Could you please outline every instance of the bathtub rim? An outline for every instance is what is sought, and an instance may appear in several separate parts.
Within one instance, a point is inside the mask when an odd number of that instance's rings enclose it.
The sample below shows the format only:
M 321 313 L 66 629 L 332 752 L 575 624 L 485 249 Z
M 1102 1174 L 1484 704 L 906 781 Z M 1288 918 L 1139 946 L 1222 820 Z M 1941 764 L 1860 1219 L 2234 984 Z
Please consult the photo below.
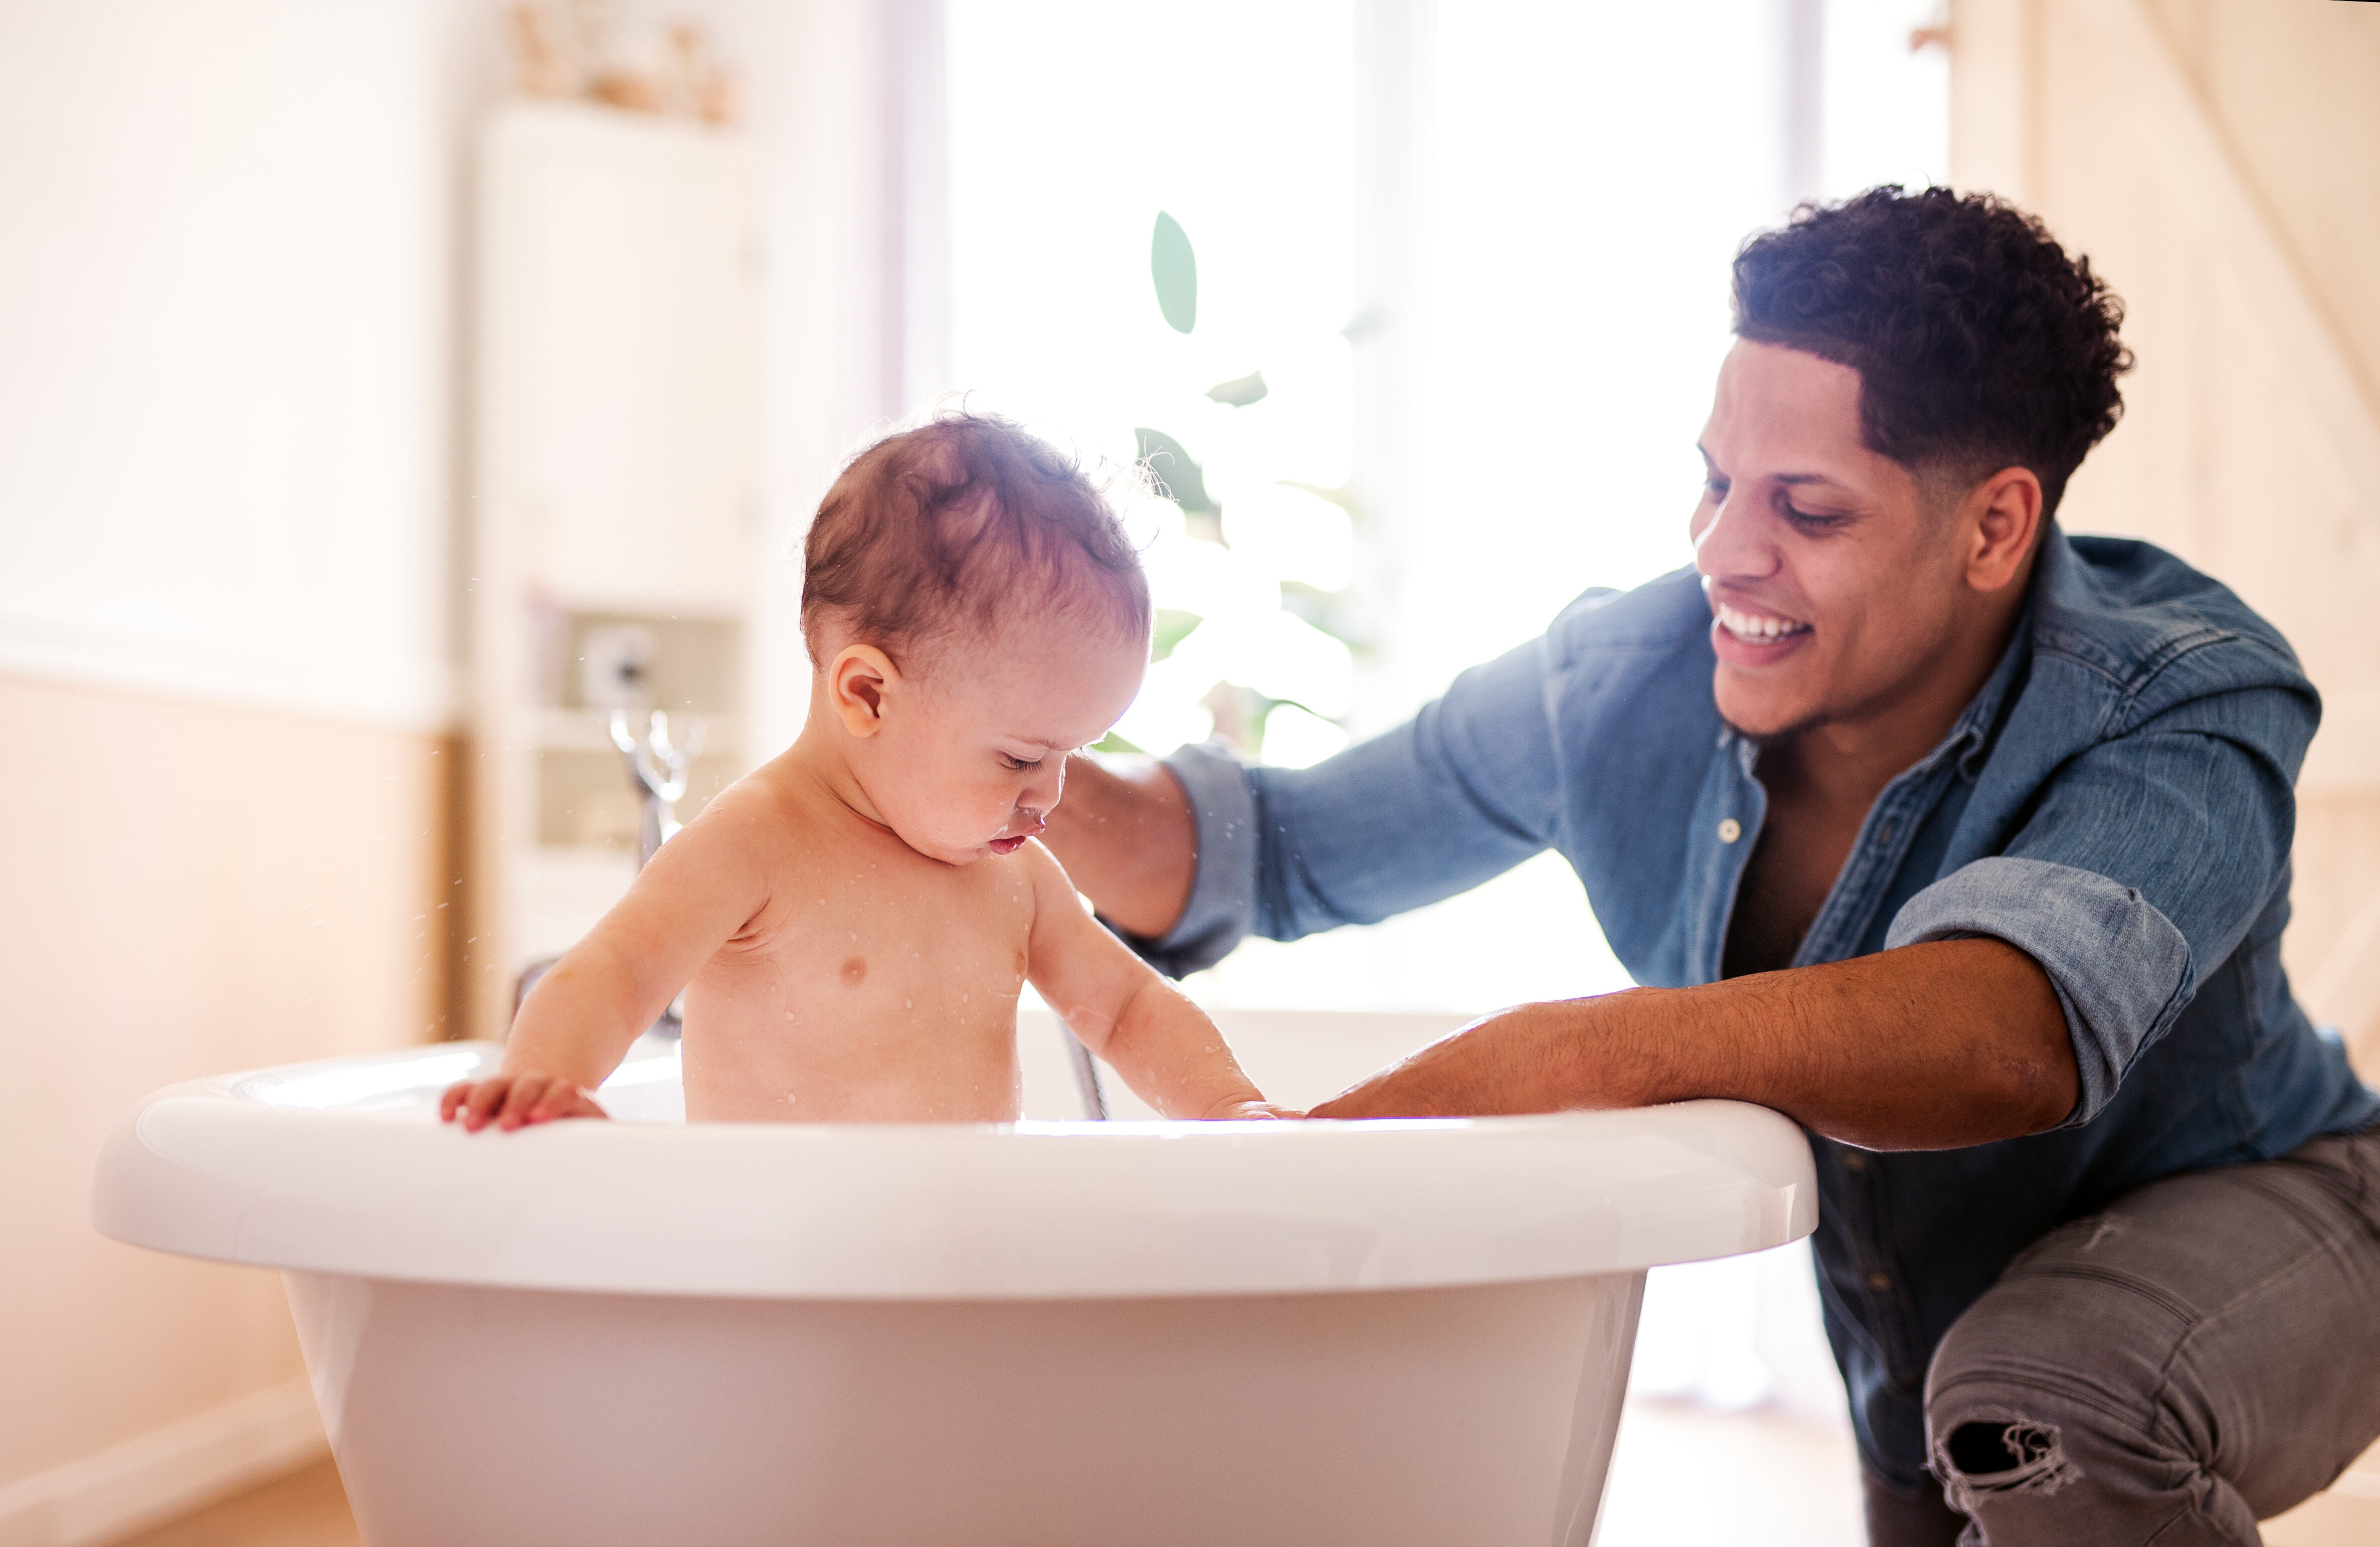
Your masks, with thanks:
M 108 1136 L 93 1184 L 93 1224 L 115 1239 L 184 1255 L 286 1270 L 529 1289 L 804 1299 L 1094 1299 L 1438 1287 L 1589 1276 L 1753 1251 L 1806 1236 L 1815 1225 L 1815 1177 L 1803 1131 L 1772 1111 L 1731 1102 L 1508 1118 L 1392 1120 L 1333 1125 L 1137 1123 L 911 1126 L 565 1124 L 513 1135 L 468 1136 L 435 1122 L 400 1066 L 436 1067 L 493 1045 L 449 1043 L 214 1077 L 157 1090 L 125 1114 Z M 403 1097 L 379 1111 L 273 1104 L 262 1096 L 294 1079 L 377 1072 Z

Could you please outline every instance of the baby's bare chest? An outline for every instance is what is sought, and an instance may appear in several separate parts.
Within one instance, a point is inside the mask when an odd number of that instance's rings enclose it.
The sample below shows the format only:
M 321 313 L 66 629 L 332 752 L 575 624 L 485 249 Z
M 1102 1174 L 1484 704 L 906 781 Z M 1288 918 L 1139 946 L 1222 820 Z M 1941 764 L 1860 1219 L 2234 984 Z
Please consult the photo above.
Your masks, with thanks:
M 1007 1031 L 1026 974 L 1033 914 L 1031 881 L 1021 866 L 988 859 L 962 869 L 934 866 L 874 867 L 823 880 L 811 871 L 805 882 L 782 888 L 755 927 L 719 951 L 698 980 L 714 1015 L 771 1029 L 871 1028 L 887 1034 L 905 1025 Z

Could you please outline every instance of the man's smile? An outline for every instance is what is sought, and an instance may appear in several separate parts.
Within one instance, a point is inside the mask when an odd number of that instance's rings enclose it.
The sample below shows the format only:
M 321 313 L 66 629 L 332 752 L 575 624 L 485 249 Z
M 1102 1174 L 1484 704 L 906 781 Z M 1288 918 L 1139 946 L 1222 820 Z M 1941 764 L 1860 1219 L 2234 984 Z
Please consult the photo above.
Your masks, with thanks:
M 1713 606 L 1719 629 L 1733 640 L 1746 645 L 1773 648 L 1809 633 L 1810 624 L 1776 615 L 1739 609 L 1714 600 Z

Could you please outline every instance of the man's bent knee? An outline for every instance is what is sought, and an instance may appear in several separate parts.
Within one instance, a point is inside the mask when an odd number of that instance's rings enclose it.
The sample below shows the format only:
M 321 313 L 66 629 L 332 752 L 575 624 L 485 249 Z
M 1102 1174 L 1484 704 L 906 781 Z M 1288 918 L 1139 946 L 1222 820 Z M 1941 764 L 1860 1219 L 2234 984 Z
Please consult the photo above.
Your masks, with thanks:
M 2011 1407 L 1996 1410 L 1980 1408 L 1933 1441 L 1933 1466 L 1951 1506 L 1973 1516 L 1978 1499 L 1986 1493 L 2026 1491 L 2050 1495 L 2082 1478 L 2082 1471 L 2068 1456 L 2060 1426 Z
M 1929 1371 L 1926 1407 L 1930 1463 L 1949 1504 L 1978 1523 L 1963 1541 L 2009 1547 L 2054 1542 L 2145 1543 L 2174 1547 L 2256 1542 L 2253 1515 L 2181 1437 L 2199 1427 L 2161 1401 L 2155 1370 L 2168 1359 L 2185 1328 L 2116 1284 L 2087 1277 L 2018 1273 L 1989 1293 L 1951 1328 Z

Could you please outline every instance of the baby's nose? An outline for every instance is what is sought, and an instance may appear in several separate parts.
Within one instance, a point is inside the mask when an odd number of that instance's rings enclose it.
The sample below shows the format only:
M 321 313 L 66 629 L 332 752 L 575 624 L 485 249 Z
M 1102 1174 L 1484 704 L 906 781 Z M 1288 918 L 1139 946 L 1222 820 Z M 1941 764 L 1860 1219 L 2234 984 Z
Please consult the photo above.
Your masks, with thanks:
M 1024 835 L 1036 835 L 1046 829 L 1046 811 L 1020 805 L 1014 809 L 1011 825 Z

